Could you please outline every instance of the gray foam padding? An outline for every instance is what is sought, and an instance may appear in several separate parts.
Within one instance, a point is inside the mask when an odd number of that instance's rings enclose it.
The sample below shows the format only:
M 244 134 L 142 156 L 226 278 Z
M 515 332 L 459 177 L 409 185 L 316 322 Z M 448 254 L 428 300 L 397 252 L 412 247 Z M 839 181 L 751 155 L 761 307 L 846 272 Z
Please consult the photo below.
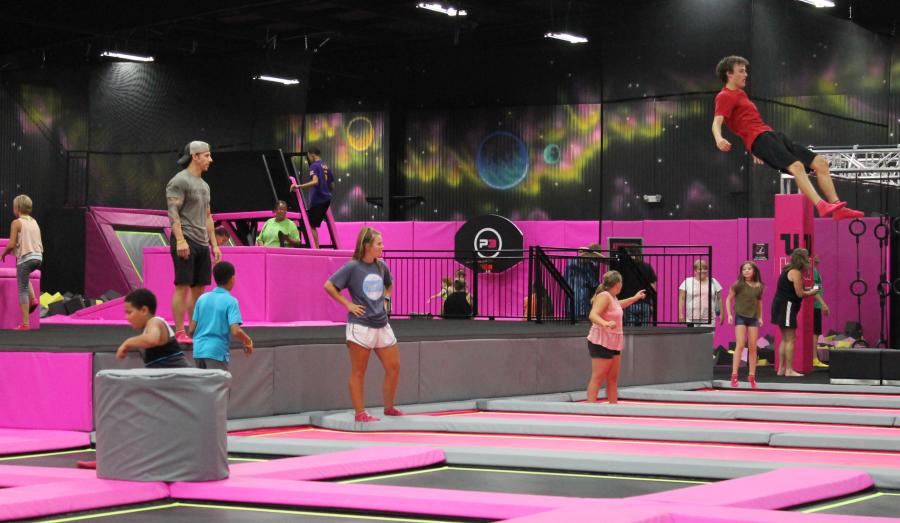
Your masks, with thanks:
M 540 450 L 469 447 L 452 445 L 440 446 L 429 442 L 428 446 L 440 448 L 445 452 L 447 465 L 468 466 L 530 468 L 536 469 L 678 477 L 687 478 L 729 479 L 786 467 L 797 467 L 797 463 L 779 462 L 741 461 L 659 456 L 638 456 L 615 454 Z M 396 446 L 395 444 L 352 441 L 319 441 L 266 438 L 246 438 L 230 437 L 229 452 L 287 456 L 308 455 L 375 446 Z M 877 488 L 900 489 L 900 471 L 891 469 L 861 468 L 871 474 Z M 843 468 L 861 469 L 860 467 L 827 467 L 803 463 L 802 467 Z
M 351 413 L 342 413 L 322 416 L 314 416 L 310 419 L 316 426 L 337 430 L 359 432 L 412 431 L 427 431 L 457 433 L 503 434 L 524 434 L 531 435 L 679 441 L 754 444 L 767 445 L 771 432 L 762 430 L 741 430 L 642 425 L 609 425 L 591 422 L 530 421 L 524 424 L 522 420 L 429 416 L 383 417 L 381 423 L 363 423 L 355 422 Z
M 773 435 L 770 444 L 771 446 L 784 447 L 820 448 L 838 449 L 859 450 L 900 451 L 900 438 L 892 437 L 861 435 L 828 434 L 808 433 L 779 433 Z
M 173 369 L 133 369 L 100 371 L 95 378 L 95 417 L 97 429 L 97 474 L 99 478 L 138 481 L 207 481 L 223 479 L 228 476 L 226 437 L 226 413 L 230 374 L 224 371 L 189 368 Z
M 307 414 L 295 414 L 291 415 L 281 415 L 265 417 L 237 419 L 228 420 L 227 425 L 228 432 L 249 430 L 263 428 L 272 428 L 293 426 L 306 425 L 310 425 L 310 416 Z
M 678 391 L 640 387 L 619 390 L 619 398 L 624 399 L 654 401 L 713 403 L 729 404 L 788 405 L 884 408 L 900 409 L 900 398 L 857 397 L 836 395 L 799 397 L 788 394 L 781 395 L 776 393 L 750 396 L 742 393 Z
M 275 414 L 283 414 L 351 408 L 352 404 L 347 390 L 347 378 L 350 373 L 350 362 L 345 344 L 312 344 L 310 345 L 277 347 L 274 362 Z M 401 342 L 397 345 L 400 353 L 400 372 L 396 400 L 398 404 L 420 403 L 419 384 L 419 342 Z M 373 355 L 370 359 L 366 376 L 364 393 L 368 406 L 381 404 L 383 379 L 384 373 L 378 358 Z
M 647 405 L 624 404 L 611 405 L 604 403 L 590 404 L 586 403 L 560 402 L 522 401 L 517 398 L 513 400 L 480 400 L 478 404 L 479 410 L 494 411 L 550 413 L 597 415 L 714 419 L 726 419 L 756 421 L 773 421 L 844 424 L 872 426 L 895 426 L 898 419 L 895 415 L 848 412 L 832 412 L 755 408 L 750 408 L 725 404 L 720 407 L 692 407 L 688 405 Z

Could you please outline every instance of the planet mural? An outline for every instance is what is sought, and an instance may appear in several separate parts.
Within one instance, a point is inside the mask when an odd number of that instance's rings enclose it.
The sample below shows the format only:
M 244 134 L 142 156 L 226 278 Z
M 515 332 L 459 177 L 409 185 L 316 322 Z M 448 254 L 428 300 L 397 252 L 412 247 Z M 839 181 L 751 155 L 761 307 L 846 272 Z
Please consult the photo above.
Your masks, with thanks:
M 521 138 L 511 133 L 503 131 L 497 131 L 487 136 L 480 144 L 476 156 L 476 168 L 480 178 L 489 186 L 496 189 L 506 190 L 514 187 L 523 181 L 527 175 L 529 167 L 528 152 L 527 147 Z
M 561 156 L 561 151 L 559 146 L 555 144 L 549 144 L 544 148 L 543 153 L 543 158 L 545 163 L 549 165 L 553 165 L 557 164 L 560 160 Z

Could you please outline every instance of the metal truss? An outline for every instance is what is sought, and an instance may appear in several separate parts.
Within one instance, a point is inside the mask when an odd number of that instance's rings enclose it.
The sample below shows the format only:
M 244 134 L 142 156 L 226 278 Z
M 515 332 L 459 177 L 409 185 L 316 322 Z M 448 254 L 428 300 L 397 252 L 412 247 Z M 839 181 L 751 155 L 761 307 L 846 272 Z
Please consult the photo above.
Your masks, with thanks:
M 847 180 L 896 188 L 900 188 L 900 145 L 894 146 L 857 146 L 846 147 L 809 147 L 812 151 L 823 156 L 828 161 L 832 177 Z

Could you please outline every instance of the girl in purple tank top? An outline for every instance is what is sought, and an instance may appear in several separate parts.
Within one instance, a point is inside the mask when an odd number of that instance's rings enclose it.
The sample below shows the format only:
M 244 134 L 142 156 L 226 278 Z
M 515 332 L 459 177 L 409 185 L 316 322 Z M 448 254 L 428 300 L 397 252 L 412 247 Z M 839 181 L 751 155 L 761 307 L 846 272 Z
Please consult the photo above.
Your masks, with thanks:
M 592 299 L 592 306 L 589 316 L 592 325 L 587 337 L 588 348 L 592 363 L 592 372 L 587 388 L 587 402 L 597 402 L 599 390 L 604 380 L 606 380 L 607 398 L 610 404 L 617 403 L 617 382 L 620 365 L 620 355 L 623 345 L 623 332 L 622 328 L 623 310 L 632 304 L 645 298 L 645 291 L 642 289 L 633 296 L 620 301 L 617 297 L 622 288 L 622 275 L 617 271 L 610 271 L 605 274 Z

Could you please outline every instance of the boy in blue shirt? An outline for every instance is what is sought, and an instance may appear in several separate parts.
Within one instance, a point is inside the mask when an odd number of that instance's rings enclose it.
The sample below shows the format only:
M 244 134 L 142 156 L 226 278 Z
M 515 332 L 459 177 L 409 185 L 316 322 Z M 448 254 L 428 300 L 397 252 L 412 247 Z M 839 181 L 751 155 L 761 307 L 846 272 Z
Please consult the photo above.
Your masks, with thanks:
M 243 343 L 245 354 L 249 356 L 253 349 L 253 341 L 241 328 L 242 320 L 237 299 L 230 294 L 235 284 L 235 268 L 231 263 L 223 261 L 216 264 L 213 269 L 213 276 L 218 288 L 200 296 L 197 301 L 189 328 L 193 339 L 193 356 L 198 368 L 228 370 L 230 338 L 232 334 Z

